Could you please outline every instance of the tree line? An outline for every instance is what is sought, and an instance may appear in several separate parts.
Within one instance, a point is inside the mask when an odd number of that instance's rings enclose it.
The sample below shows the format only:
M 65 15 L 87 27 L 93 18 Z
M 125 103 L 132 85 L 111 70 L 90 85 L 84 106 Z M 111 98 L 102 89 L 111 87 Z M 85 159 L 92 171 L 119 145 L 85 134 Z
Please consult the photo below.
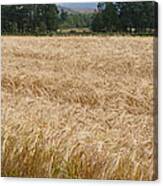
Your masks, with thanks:
M 61 10 L 60 19 L 61 17 L 61 22 L 59 28 L 89 28 L 92 23 L 93 18 L 93 14 L 91 13 L 69 13 L 69 14 L 63 10 Z
M 58 9 L 57 5 L 53 4 L 48 4 L 20 5 L 2 5 L 1 10 L 1 27 L 2 35 L 9 34 L 18 34 L 22 35 L 29 34 L 31 35 L 36 34 L 40 35 L 43 34 L 55 33 L 58 29 L 63 28 L 80 28 L 84 27 L 88 28 L 93 32 L 119 33 L 126 33 L 133 34 L 131 33 L 140 34 L 157 34 L 157 3 L 150 1 L 152 2 L 119 2 L 113 3 L 109 2 L 103 3 L 97 3 L 97 9 L 92 13 L 69 13 L 62 9 Z
M 56 5 L 54 4 L 35 5 L 37 4 L 33 5 L 5 5 L 1 7 L 1 26 L 2 34 L 18 34 L 16 33 L 23 34 L 28 34 L 43 33 L 57 30 L 59 22 L 58 21 L 58 14 L 59 12 Z
M 107 3 L 98 3 L 98 7 L 97 5 L 98 10 L 96 15 L 92 23 L 92 30 L 97 32 L 101 31 L 106 32 L 113 32 L 142 33 L 157 33 L 157 3 L 150 1 L 152 2 L 127 2 Z

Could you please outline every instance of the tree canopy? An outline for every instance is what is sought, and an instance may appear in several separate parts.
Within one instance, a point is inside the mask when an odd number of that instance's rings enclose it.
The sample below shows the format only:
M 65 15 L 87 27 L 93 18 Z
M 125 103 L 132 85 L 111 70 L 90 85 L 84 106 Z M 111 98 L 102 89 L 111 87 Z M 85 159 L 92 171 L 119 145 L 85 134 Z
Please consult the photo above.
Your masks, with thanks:
M 144 33 L 153 34 L 157 34 L 157 3 L 150 1 L 152 2 L 114 2 L 98 3 L 96 11 L 93 13 L 82 13 L 78 12 L 74 13 L 67 12 L 63 9 L 59 10 L 56 4 L 49 4 L 17 5 L 2 5 L 1 12 L 1 26 L 2 34 L 21 34 L 19 35 L 28 34 L 47 34 L 52 32 L 56 32 L 58 28 L 89 28 L 93 32 L 121 33 L 130 33 L 140 34 Z
M 28 33 L 40 33 L 45 32 L 56 31 L 58 27 L 59 22 L 58 13 L 59 13 L 56 5 L 54 4 L 44 4 L 42 5 L 3 5 L 1 10 L 2 28 L 2 33 L 6 34 L 7 33 L 11 34 L 14 33 L 19 33 L 23 34 Z
M 102 31 L 111 32 L 130 32 L 130 33 L 134 31 L 136 33 L 146 33 L 146 32 L 150 33 L 157 32 L 157 3 L 153 2 L 120 2 L 114 3 L 108 2 L 106 3 L 98 3 L 98 10 L 94 19 L 92 23 L 92 30 L 98 32 Z

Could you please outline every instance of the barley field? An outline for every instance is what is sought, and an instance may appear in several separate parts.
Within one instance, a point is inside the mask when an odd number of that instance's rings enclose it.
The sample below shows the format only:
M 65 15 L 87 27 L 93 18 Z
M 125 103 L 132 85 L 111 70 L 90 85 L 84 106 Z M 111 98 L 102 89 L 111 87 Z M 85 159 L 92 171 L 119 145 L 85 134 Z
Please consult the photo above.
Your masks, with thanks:
M 153 112 L 154 105 L 153 62 L 153 37 L 109 36 L 102 37 L 98 36 L 38 37 L 20 37 L 2 36 L 2 110 L 1 123 L 2 143 L 1 147 L 2 151 L 2 176 L 35 177 L 60 178 L 105 179 L 123 179 L 152 180 L 156 178 L 155 163 L 154 123 Z

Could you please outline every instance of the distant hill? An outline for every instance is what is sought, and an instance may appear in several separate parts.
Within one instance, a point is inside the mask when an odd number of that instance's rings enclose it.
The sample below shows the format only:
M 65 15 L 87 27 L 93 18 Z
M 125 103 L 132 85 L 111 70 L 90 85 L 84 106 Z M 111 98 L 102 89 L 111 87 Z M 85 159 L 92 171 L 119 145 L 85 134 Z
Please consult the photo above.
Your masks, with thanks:
M 75 14 L 73 13 L 78 13 L 78 11 L 76 10 L 71 9 L 60 5 L 57 5 L 59 11 L 63 10 L 67 12 L 68 13 Z
M 57 4 L 58 8 L 59 9 L 63 9 L 68 12 L 71 13 L 76 13 L 74 12 L 78 13 L 77 12 L 83 13 L 87 13 L 94 12 L 96 10 L 97 4 L 98 3 L 59 3 Z

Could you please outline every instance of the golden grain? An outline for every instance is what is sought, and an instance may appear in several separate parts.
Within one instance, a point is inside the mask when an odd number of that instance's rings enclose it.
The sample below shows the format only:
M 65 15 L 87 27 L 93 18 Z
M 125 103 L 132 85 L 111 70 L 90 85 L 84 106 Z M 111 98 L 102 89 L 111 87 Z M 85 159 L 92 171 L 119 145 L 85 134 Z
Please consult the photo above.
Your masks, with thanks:
M 154 128 L 153 123 L 153 93 L 154 89 L 153 80 L 153 37 L 98 37 L 94 36 L 82 37 L 73 37 L 2 37 L 2 154 L 2 176 L 9 176 L 39 177 L 76 178 L 117 179 L 127 179 L 150 180 L 154 179 L 154 136 L 153 132 Z

